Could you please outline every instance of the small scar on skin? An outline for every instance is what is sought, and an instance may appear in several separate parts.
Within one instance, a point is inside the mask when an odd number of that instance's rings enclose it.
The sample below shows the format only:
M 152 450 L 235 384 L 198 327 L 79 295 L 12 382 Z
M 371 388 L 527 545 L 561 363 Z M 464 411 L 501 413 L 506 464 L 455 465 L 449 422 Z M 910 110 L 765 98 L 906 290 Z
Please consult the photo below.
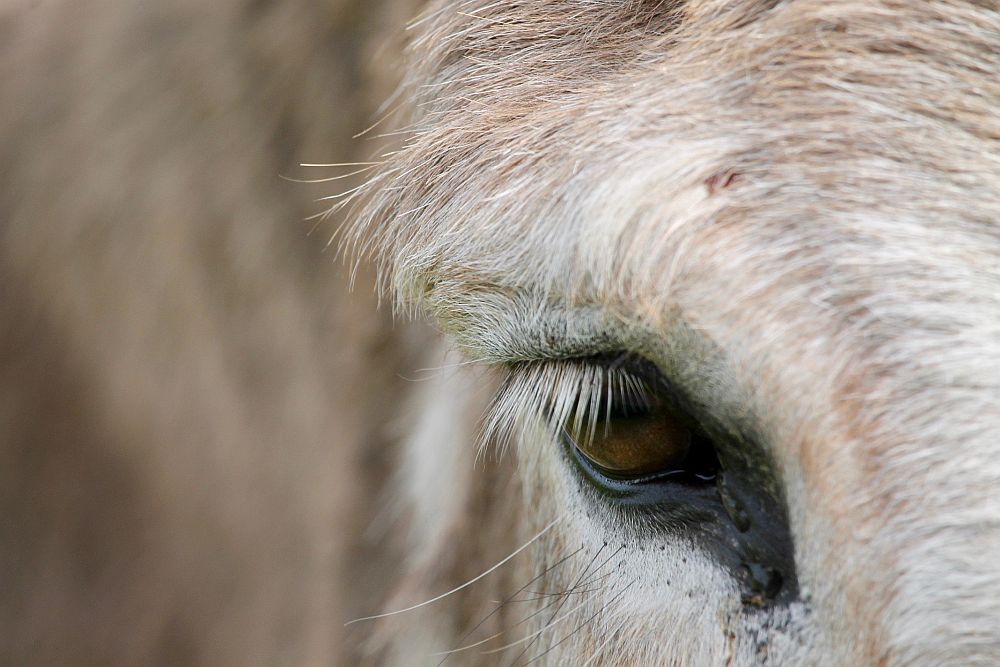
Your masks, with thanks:
M 729 187 L 739 178 L 739 174 L 730 170 L 725 170 L 715 173 L 704 181 L 705 185 L 708 191 L 709 195 L 716 195 L 721 191 Z

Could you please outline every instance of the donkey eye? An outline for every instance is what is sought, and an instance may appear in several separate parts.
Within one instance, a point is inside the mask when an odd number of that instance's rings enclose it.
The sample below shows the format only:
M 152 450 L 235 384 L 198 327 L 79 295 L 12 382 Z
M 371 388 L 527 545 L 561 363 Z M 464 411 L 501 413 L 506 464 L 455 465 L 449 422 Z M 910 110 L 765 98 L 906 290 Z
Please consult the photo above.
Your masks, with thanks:
M 711 411 L 716 405 L 694 386 L 680 384 L 662 372 L 657 364 L 633 352 L 619 351 L 585 357 L 515 364 L 511 368 L 483 433 L 503 449 L 516 437 L 525 447 L 561 444 L 557 451 L 574 494 L 566 498 L 585 507 L 588 516 L 607 518 L 602 525 L 635 535 L 636 539 L 672 539 L 681 535 L 695 540 L 739 581 L 747 604 L 761 606 L 797 595 L 793 548 L 781 486 L 768 453 L 757 440 L 753 427 L 738 420 L 725 421 Z
M 656 474 L 678 469 L 682 466 L 691 448 L 692 433 L 661 405 L 630 411 L 620 405 L 601 418 L 594 420 L 578 420 L 568 425 L 567 434 L 583 455 L 601 471 L 615 477 L 636 477 Z
M 639 400 L 628 400 L 623 397 L 608 399 L 593 407 L 592 414 L 576 414 L 567 419 L 563 435 L 592 471 L 614 480 L 635 481 L 672 480 L 698 483 L 713 481 L 718 469 L 718 460 L 710 440 L 702 435 L 694 425 L 662 396 L 654 393 Z

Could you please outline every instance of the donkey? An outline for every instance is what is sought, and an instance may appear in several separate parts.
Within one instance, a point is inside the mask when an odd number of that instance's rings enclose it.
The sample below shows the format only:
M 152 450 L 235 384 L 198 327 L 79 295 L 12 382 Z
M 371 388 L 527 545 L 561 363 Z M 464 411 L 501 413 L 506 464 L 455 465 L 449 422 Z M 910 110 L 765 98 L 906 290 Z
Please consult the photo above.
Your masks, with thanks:
M 423 386 L 393 487 L 408 519 L 406 565 L 385 608 L 368 619 L 372 655 L 382 664 L 751 665 L 996 665 L 1000 659 L 1000 440 L 1000 6 L 991 0 L 619 0 L 435 0 L 412 25 L 406 80 L 399 97 L 412 109 L 411 122 L 363 189 L 345 199 L 364 203 L 345 242 L 379 262 L 383 285 L 403 308 L 426 312 L 457 350 Z M 473 466 L 477 428 L 469 417 L 492 382 L 497 390 L 480 433 L 480 466 Z
M 39 0 L 0 7 L 0 527 L 0 665 L 598 665 L 993 665 L 1000 662 L 1000 628 L 999 373 L 1000 9 L 994 0 L 433 0 L 404 32 L 417 0 Z M 444 336 L 379 314 L 366 263 L 358 266 L 354 296 L 323 246 L 351 213 L 340 242 L 375 260 L 400 309 L 427 312 Z M 366 134 L 403 137 L 372 165 L 295 169 L 297 163 L 362 161 L 371 144 L 351 141 L 384 98 L 407 109 Z M 305 190 L 278 177 L 348 182 L 333 222 L 296 223 L 316 212 L 314 196 L 340 196 L 330 181 Z M 409 36 L 406 81 L 394 97 L 393 44 Z

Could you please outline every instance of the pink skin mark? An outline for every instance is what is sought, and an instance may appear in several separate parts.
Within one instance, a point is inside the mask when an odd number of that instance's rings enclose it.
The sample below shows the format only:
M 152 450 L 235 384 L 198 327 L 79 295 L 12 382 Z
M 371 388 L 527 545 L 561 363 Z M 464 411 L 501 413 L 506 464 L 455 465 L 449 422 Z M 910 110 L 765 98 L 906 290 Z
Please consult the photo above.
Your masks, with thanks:
M 715 174 L 705 180 L 705 185 L 710 195 L 715 195 L 731 186 L 737 179 L 740 176 L 735 172 L 727 170 Z

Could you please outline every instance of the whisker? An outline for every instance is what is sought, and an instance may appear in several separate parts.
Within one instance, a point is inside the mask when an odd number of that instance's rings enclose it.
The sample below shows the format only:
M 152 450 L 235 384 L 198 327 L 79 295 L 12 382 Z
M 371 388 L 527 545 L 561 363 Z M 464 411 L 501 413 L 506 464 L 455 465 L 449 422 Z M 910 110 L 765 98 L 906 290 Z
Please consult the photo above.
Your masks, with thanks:
M 591 657 L 580 667 L 587 667 L 596 660 L 615 637 L 616 634 L 622 630 L 627 624 L 629 620 L 626 618 L 620 623 L 609 633 L 607 638 L 597 647 Z
M 457 653 L 471 649 L 489 642 L 490 641 L 503 635 L 504 631 L 502 630 L 480 641 L 457 648 L 429 654 L 429 657 L 446 656 L 443 660 L 438 663 L 438 667 L 444 663 L 451 654 Z
M 606 607 L 618 600 L 637 580 L 633 580 L 611 599 L 607 604 L 592 615 L 588 619 L 578 626 L 569 634 L 561 639 L 555 644 L 550 647 L 545 651 L 529 660 L 525 665 L 529 665 L 544 656 L 569 639 L 581 629 L 590 623 L 599 615 L 605 611 Z
M 359 169 L 337 176 L 314 179 L 299 179 L 279 174 L 279 178 L 287 181 L 304 184 L 316 184 L 330 182 L 354 176 L 371 170 L 375 168 L 374 166 L 370 166 Z
M 594 573 L 598 572 L 611 560 L 626 547 L 623 545 L 617 549 L 601 563 L 598 567 L 594 569 Z
M 555 563 L 538 574 L 507 598 L 499 603 L 487 616 L 482 619 L 472 628 L 463 635 L 458 641 L 463 641 L 470 636 L 490 618 L 504 607 L 508 603 L 533 583 L 559 566 L 563 563 L 583 550 L 583 545 L 569 554 L 561 558 Z M 433 656 L 445 654 L 445 658 L 438 663 L 438 667 L 444 663 L 450 654 L 458 652 L 481 645 L 493 639 L 502 635 L 502 631 L 482 641 L 460 648 L 455 649 L 441 653 L 432 654 Z
M 352 136 L 352 139 L 359 139 L 373 130 L 384 122 L 405 105 L 405 102 L 398 104 L 390 110 L 385 111 L 386 106 L 392 103 L 399 95 L 401 91 L 398 88 L 380 107 L 378 112 L 383 114 L 372 124 L 368 127 Z
M 557 604 L 565 598 L 562 597 L 557 597 L 533 612 L 513 625 L 511 629 L 521 626 L 540 614 L 544 613 L 544 612 Z
M 319 202 L 341 199 L 348 196 L 353 195 L 365 188 L 369 184 L 364 183 L 360 185 L 337 194 L 321 197 L 314 200 L 314 201 Z
M 383 162 L 347 162 L 343 163 L 300 163 L 299 166 L 305 168 L 325 168 L 344 167 L 367 166 L 375 166 L 383 164 Z
M 600 588 L 587 588 L 581 591 L 577 589 L 590 586 L 609 577 L 614 573 L 610 572 L 581 583 L 577 588 L 573 588 L 560 592 L 549 593 L 541 591 L 527 591 L 528 593 L 538 596 L 531 598 L 524 598 L 512 601 L 519 602 L 535 601 L 548 598 L 600 590 Z
M 537 534 L 509 555 L 476 577 L 448 591 L 433 598 L 406 608 L 380 614 L 358 618 L 345 623 L 345 627 L 360 622 L 380 619 L 408 612 L 434 603 L 470 586 L 493 572 L 508 562 L 547 532 L 564 517 L 560 515 Z
M 606 579 L 612 576 L 613 572 L 609 572 L 593 578 L 586 581 L 581 584 L 581 586 L 589 586 Z M 600 570 L 603 565 L 596 568 L 595 572 Z M 613 553 L 612 557 L 615 555 Z
M 533 612 L 513 625 L 511 629 L 515 628 L 526 623 L 532 619 L 555 605 L 565 601 L 565 595 L 574 591 L 574 587 L 570 587 L 561 593 L 554 594 L 555 598 L 543 606 Z M 558 609 L 554 612 L 558 614 Z
M 537 601 L 552 598 L 557 598 L 565 596 L 572 595 L 594 592 L 601 590 L 601 586 L 594 588 L 586 588 L 579 590 L 570 590 L 562 592 L 552 593 L 540 593 L 535 597 L 518 599 L 512 601 L 519 603 Z
M 600 549 L 597 550 L 591 560 L 581 573 L 577 579 L 568 590 L 574 589 L 585 579 L 594 563 L 607 546 L 607 542 L 604 542 Z M 525 655 L 540 635 L 536 634 L 529 644 L 516 656 L 511 664 L 514 665 Z M 553 613 L 550 615 L 548 623 L 551 623 L 552 619 L 559 613 L 568 598 L 564 596 L 557 599 L 558 605 Z
M 546 626 L 520 639 L 497 648 L 481 652 L 482 655 L 488 655 L 501 652 L 530 640 L 533 643 L 536 638 L 547 630 L 573 615 L 575 613 L 589 602 L 589 597 L 555 620 L 551 620 Z

